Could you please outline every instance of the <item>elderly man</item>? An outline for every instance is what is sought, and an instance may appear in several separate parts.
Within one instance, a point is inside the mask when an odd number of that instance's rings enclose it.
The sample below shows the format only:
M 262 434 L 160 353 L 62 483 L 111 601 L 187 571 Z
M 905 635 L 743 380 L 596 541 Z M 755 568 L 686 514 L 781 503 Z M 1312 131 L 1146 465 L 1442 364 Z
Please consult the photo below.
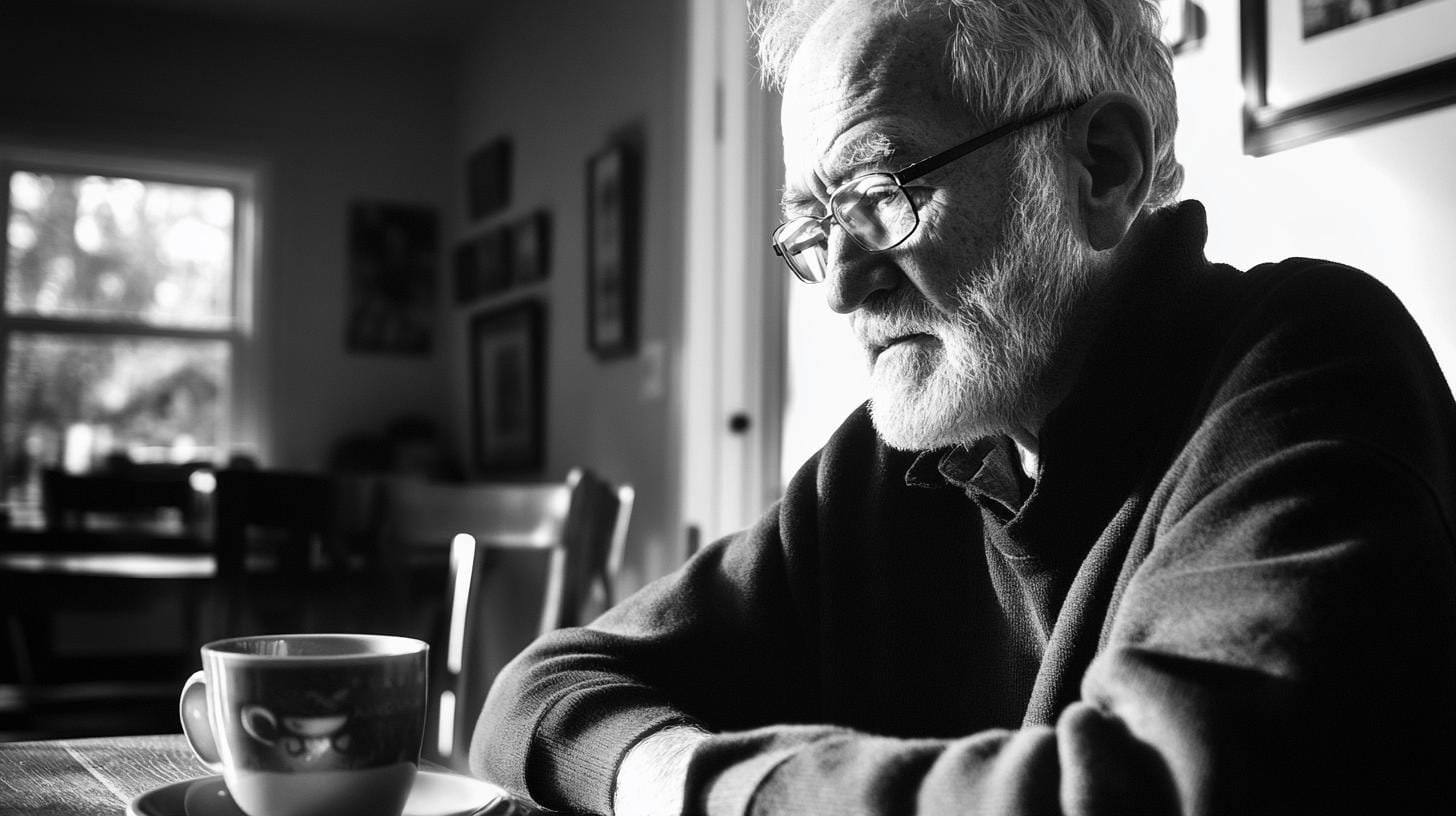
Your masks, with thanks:
M 1156 4 L 1139 0 L 832 0 L 764 9 L 758 38 L 763 66 L 783 88 L 787 215 L 772 244 L 798 278 L 823 285 L 830 308 L 848 314 L 872 370 L 872 395 L 792 481 L 783 500 L 752 529 L 718 542 L 590 625 L 541 638 L 501 676 L 482 715 L 472 754 L 475 769 L 548 807 L 629 816 L 640 814 L 1451 813 L 1456 750 L 1456 480 L 1452 462 L 1456 407 L 1425 341 L 1392 294 L 1359 271 L 1302 258 L 1240 271 L 1204 260 L 1205 215 L 1197 202 L 1174 203 L 1181 172 L 1171 152 L 1176 113 L 1168 56 L 1159 43 Z

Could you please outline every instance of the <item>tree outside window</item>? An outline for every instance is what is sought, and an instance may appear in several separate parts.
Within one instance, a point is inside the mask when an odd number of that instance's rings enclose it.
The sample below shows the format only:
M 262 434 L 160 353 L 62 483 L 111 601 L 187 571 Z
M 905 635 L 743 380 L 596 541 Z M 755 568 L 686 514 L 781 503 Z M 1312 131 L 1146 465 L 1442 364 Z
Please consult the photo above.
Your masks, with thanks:
M 8 171 L 7 234 L 0 352 L 5 356 L 0 440 L 5 500 L 12 510 L 36 506 L 41 467 L 88 471 L 105 462 L 164 462 L 217 461 L 228 445 L 233 363 L 242 336 L 238 305 L 240 188 L 222 183 L 13 161 Z

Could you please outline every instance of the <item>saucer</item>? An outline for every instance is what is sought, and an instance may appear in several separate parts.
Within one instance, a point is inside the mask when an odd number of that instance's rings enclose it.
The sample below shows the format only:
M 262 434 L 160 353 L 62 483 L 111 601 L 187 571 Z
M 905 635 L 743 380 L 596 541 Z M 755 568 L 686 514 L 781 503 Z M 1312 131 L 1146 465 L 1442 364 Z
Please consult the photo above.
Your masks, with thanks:
M 421 770 L 417 774 L 402 816 L 511 816 L 525 811 L 516 807 L 500 788 L 480 780 L 457 774 Z M 147 792 L 134 799 L 128 806 L 127 816 L 247 816 L 231 799 L 220 774 L 173 783 Z

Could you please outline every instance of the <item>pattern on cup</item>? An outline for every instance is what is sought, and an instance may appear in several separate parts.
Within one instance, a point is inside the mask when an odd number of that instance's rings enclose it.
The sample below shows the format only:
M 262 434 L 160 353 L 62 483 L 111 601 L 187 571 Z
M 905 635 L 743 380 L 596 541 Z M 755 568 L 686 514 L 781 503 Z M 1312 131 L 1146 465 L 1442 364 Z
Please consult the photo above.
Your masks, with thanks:
M 352 739 L 344 729 L 350 718 L 346 715 L 278 717 L 263 706 L 251 705 L 242 708 L 241 721 L 245 732 L 255 740 L 265 745 L 279 747 L 289 756 L 306 763 L 320 763 L 330 751 L 340 755 L 348 753 Z
M 401 689 L 420 688 L 412 666 L 384 663 L 366 666 L 299 667 L 281 671 L 276 668 L 254 671 L 235 668 L 231 675 L 234 686 L 232 716 L 237 727 L 223 729 L 239 768 L 273 771 L 341 770 L 377 767 L 416 759 L 424 714 L 424 694 L 400 694 Z

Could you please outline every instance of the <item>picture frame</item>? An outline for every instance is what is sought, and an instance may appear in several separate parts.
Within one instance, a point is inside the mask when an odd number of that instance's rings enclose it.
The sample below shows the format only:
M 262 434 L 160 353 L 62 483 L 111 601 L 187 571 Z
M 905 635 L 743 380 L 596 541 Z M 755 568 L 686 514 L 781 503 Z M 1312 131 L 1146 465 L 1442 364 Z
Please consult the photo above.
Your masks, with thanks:
M 508 138 L 500 136 L 472 152 L 466 162 L 468 212 L 473 219 L 479 219 L 499 211 L 508 205 L 511 191 L 512 145 Z
M 454 252 L 453 269 L 453 279 L 455 300 L 456 304 L 465 304 L 470 302 L 478 295 L 476 284 L 478 264 L 475 251 L 474 242 L 468 241 L 458 244 Z
M 345 348 L 350 352 L 413 355 L 426 355 L 432 350 L 437 268 L 439 264 L 439 215 L 432 207 L 388 202 L 351 202 L 348 213 Z
M 1244 152 L 1258 157 L 1454 102 L 1456 92 L 1456 0 L 1391 0 L 1386 4 L 1365 4 L 1377 13 L 1356 20 L 1349 16 L 1344 0 L 1308 0 L 1304 2 L 1241 0 L 1241 62 L 1245 90 Z
M 457 304 L 466 304 L 479 298 L 505 290 L 511 285 L 511 267 L 509 235 L 505 229 L 492 229 L 465 241 L 456 247 L 454 261 L 455 300 Z
M 472 316 L 470 324 L 472 447 L 474 467 L 482 475 L 519 474 L 535 471 L 542 466 L 544 454 L 544 386 L 545 382 L 544 309 L 539 302 L 528 300 Z
M 546 211 L 538 210 L 517 221 L 513 226 L 510 243 L 511 255 L 511 282 L 516 285 L 531 284 L 545 279 L 549 275 L 550 253 L 550 218 Z
M 1160 14 L 1163 22 L 1162 35 L 1163 41 L 1175 56 L 1200 48 L 1207 29 L 1207 15 L 1201 0 L 1159 0 Z
M 477 275 L 477 287 L 480 295 L 492 295 L 508 289 L 511 284 L 511 260 L 510 233 L 506 228 L 495 228 L 480 234 L 475 240 L 476 253 L 479 264 Z
M 640 164 L 635 146 L 627 142 L 618 142 L 589 157 L 587 172 L 587 222 L 588 228 L 587 323 L 589 348 L 600 358 L 623 357 L 635 352 L 637 337 L 637 295 L 641 189 Z

